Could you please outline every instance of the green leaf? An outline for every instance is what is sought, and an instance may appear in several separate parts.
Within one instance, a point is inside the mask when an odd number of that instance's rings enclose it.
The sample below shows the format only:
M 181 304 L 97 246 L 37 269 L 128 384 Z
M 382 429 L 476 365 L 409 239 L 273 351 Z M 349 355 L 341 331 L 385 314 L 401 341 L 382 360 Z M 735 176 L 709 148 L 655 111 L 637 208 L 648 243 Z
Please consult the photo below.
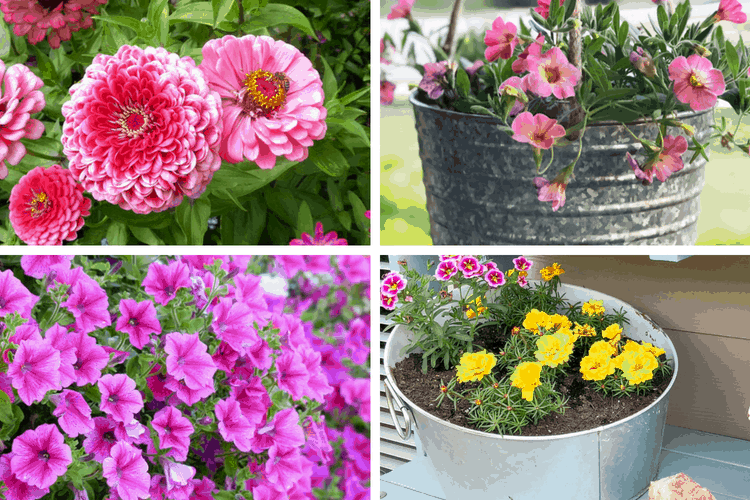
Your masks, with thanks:
M 370 88 L 367 87 L 350 93 L 340 99 L 340 103 L 345 106 L 354 101 L 365 95 L 366 95 L 370 92 Z
M 659 26 L 663 32 L 667 30 L 669 21 L 668 16 L 666 10 L 663 5 L 659 4 L 657 8 L 657 17 Z
M 297 234 L 300 235 L 303 233 L 314 234 L 314 224 L 312 215 L 310 209 L 309 205 L 303 200 L 299 207 L 296 226 L 297 230 Z
M 299 208 L 298 202 L 295 198 L 292 191 L 288 189 L 274 189 L 264 191 L 264 196 L 269 209 L 283 221 L 294 229 L 296 225 L 298 216 Z
M 325 58 L 321 58 L 325 71 L 322 80 L 323 84 L 324 98 L 324 102 L 327 103 L 336 97 L 338 92 L 337 81 L 334 73 Z
M 576 0 L 565 0 L 564 6 L 565 8 L 564 16 L 564 20 L 565 20 L 569 19 L 572 15 L 575 9 L 576 4 Z
M 337 177 L 343 175 L 348 169 L 348 163 L 342 153 L 333 145 L 331 141 L 322 141 L 317 143 L 309 151 L 309 155 L 308 159 L 323 172 L 333 177 Z
M 120 16 L 112 16 L 109 15 L 105 16 L 92 16 L 94 19 L 129 28 L 135 31 L 139 37 L 149 40 L 155 36 L 156 32 L 153 27 L 153 26 L 148 23 L 144 23 L 139 20 L 130 17 Z
M 730 68 L 735 78 L 738 76 L 739 70 L 739 59 L 736 48 L 734 46 L 731 41 L 727 40 L 725 46 L 726 47 L 725 52 L 726 58 Z
M 285 172 L 298 164 L 281 158 L 277 158 L 276 166 L 272 169 L 268 170 L 262 170 L 247 162 L 235 165 L 224 163 L 220 169 L 215 173 L 212 181 L 208 187 L 208 192 L 219 198 L 223 198 L 227 195 L 222 194 L 222 190 L 226 189 L 238 198 L 240 198 L 257 190 L 275 180 Z
M 169 13 L 168 0 L 151 0 L 148 11 L 148 19 L 156 31 L 156 38 L 161 45 L 166 47 L 169 34 Z
M 34 45 L 31 46 L 37 60 L 37 66 L 40 71 L 42 80 L 46 83 L 48 82 L 55 85 L 59 82 L 58 74 L 50 58 L 42 51 Z
M 266 216 L 267 208 L 263 199 L 258 196 L 253 196 L 246 204 L 250 210 L 245 212 L 236 210 L 221 216 L 220 223 L 220 232 L 223 245 L 254 245 L 259 242 L 266 224 Z
M 358 137 L 362 140 L 361 147 L 370 147 L 370 139 L 363 125 L 351 119 L 335 118 L 326 119 L 326 122 L 329 126 L 334 125 Z M 357 145 L 351 145 L 355 147 Z
M 170 212 L 162 212 L 147 214 L 136 214 L 128 210 L 124 210 L 118 206 L 107 203 L 101 203 L 97 205 L 97 210 L 111 219 L 122 222 L 130 226 L 147 227 L 153 229 L 158 229 L 167 227 L 173 223 L 173 218 Z
M 127 227 L 121 222 L 117 222 L 115 221 L 110 224 L 106 234 L 108 244 L 113 245 L 126 245 L 128 240 L 127 231 Z
M 169 23 L 172 24 L 180 22 L 188 22 L 207 25 L 213 27 L 215 18 L 214 9 L 208 2 L 202 2 L 198 3 L 193 3 L 185 5 L 180 5 L 169 18 Z
M 164 241 L 155 234 L 151 229 L 146 227 L 130 226 L 129 229 L 136 239 L 143 243 L 150 245 L 165 245 Z
M 470 81 L 467 72 L 462 68 L 458 68 L 456 75 L 456 86 L 459 93 L 462 97 L 467 98 L 471 91 L 470 85 Z
M 13 424 L 13 412 L 9 397 L 4 391 L 0 390 L 0 422 L 3 422 L 5 424 Z
M 186 197 L 183 201 L 177 208 L 175 212 L 175 216 L 177 223 L 182 230 L 186 238 L 186 243 L 190 245 L 202 245 L 205 234 L 208 228 L 208 222 L 211 212 L 211 202 L 205 195 L 195 200 Z
M 359 227 L 365 230 L 367 218 L 364 215 L 366 207 L 359 197 L 351 190 L 348 194 L 348 198 L 352 206 L 352 211 L 357 222 Z
M 296 27 L 317 40 L 318 39 L 309 21 L 305 15 L 297 9 L 286 4 L 269 4 L 261 10 L 260 14 L 251 17 L 248 21 L 243 24 L 243 29 L 252 30 L 260 28 L 265 28 L 280 25 L 288 25 Z
M 212 0 L 213 16 L 213 25 L 214 29 L 220 22 L 222 22 L 233 5 L 235 0 Z
M 629 26 L 627 22 L 625 21 L 624 20 L 620 26 L 618 33 L 618 42 L 621 47 L 624 46 L 624 45 L 627 40 L 628 35 L 629 31 Z
M 7 26 L 3 21 L 2 17 L 0 17 L 0 58 L 4 58 L 10 53 L 11 41 L 11 36 L 8 30 Z

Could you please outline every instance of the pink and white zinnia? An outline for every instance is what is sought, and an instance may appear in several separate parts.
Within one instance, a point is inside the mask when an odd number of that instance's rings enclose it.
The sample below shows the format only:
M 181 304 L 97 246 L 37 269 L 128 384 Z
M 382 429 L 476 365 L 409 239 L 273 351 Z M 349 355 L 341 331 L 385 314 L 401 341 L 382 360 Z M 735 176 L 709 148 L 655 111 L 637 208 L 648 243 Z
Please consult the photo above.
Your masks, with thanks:
M 241 38 L 228 35 L 222 38 L 208 41 L 202 49 L 203 59 L 200 68 L 205 74 L 211 88 L 221 95 L 224 112 L 223 120 L 224 128 L 220 151 L 221 157 L 231 163 L 239 163 L 244 159 L 255 162 L 262 170 L 274 168 L 278 155 L 292 161 L 301 161 L 307 159 L 309 147 L 325 136 L 327 111 L 323 104 L 325 98 L 320 77 L 310 61 L 296 48 L 282 41 L 278 41 L 266 36 L 247 35 Z

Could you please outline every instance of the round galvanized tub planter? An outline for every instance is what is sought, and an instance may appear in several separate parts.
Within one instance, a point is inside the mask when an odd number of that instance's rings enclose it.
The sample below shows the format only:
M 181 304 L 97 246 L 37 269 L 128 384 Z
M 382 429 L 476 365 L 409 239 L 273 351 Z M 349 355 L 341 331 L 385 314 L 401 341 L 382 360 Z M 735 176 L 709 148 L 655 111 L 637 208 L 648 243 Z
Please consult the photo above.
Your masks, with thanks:
M 586 431 L 550 437 L 504 436 L 463 428 L 434 417 L 413 404 L 396 386 L 392 370 L 396 363 L 405 357 L 400 354 L 412 334 L 406 327 L 399 325 L 392 333 L 387 343 L 384 356 L 387 390 L 392 390 L 394 399 L 410 421 L 436 471 L 441 487 L 448 500 L 498 500 L 502 499 L 525 500 L 553 499 L 558 500 L 631 500 L 642 495 L 656 475 L 666 419 L 669 394 L 677 375 L 677 356 L 674 346 L 665 333 L 646 316 L 620 300 L 588 289 L 564 284 L 561 290 L 572 303 L 586 301 L 590 299 L 603 300 L 607 310 L 624 309 L 630 322 L 625 332 L 630 338 L 646 341 L 665 349 L 668 360 L 673 360 L 674 374 L 670 384 L 660 397 L 645 409 L 620 421 Z
M 493 117 L 449 111 L 418 101 L 416 92 L 409 97 L 414 109 L 433 244 L 461 245 L 524 244 L 618 244 L 677 245 L 694 244 L 697 238 L 697 219 L 700 211 L 699 196 L 703 188 L 705 160 L 701 157 L 673 175 L 664 183 L 655 179 L 652 185 L 644 186 L 635 177 L 626 160 L 626 152 L 637 153 L 643 148 L 616 122 L 604 122 L 590 126 L 583 138 L 583 152 L 572 181 L 567 187 L 567 202 L 558 212 L 553 212 L 549 203 L 539 201 L 532 181 L 536 175 L 530 146 L 515 141 L 499 128 L 501 122 Z M 713 109 L 702 112 L 689 112 L 678 115 L 680 121 L 694 126 L 698 140 L 707 139 L 713 120 Z M 577 154 L 577 145 L 555 148 L 555 162 L 546 175 L 550 182 L 558 169 L 572 162 Z M 629 127 L 638 136 L 653 140 L 657 135 L 657 124 L 636 123 Z M 689 160 L 689 151 L 683 158 Z

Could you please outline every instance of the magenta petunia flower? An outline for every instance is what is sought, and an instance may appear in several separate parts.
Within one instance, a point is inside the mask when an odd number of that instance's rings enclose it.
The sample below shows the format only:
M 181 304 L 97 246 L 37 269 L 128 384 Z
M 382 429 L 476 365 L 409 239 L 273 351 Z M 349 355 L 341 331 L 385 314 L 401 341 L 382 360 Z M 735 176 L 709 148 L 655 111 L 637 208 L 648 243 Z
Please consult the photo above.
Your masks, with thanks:
M 61 389 L 60 380 L 60 352 L 45 341 L 26 340 L 21 342 L 12 363 L 8 366 L 8 374 L 11 378 L 13 387 L 16 388 L 21 399 L 27 406 L 42 400 L 48 391 Z
M 166 344 L 164 349 L 167 354 L 166 363 L 167 372 L 178 380 L 184 380 L 187 386 L 192 389 L 213 388 L 213 377 L 217 369 L 211 357 L 207 352 L 207 346 L 200 341 L 198 333 L 192 334 L 182 334 L 175 332 L 166 335 Z
M 565 129 L 554 120 L 542 114 L 533 115 L 529 112 L 523 112 L 516 117 L 511 125 L 514 133 L 512 139 L 524 143 L 528 143 L 538 149 L 548 149 L 552 147 L 556 138 L 565 136 Z
M 449 68 L 447 60 L 434 63 L 426 63 L 424 66 L 424 74 L 422 79 L 419 84 L 419 88 L 425 91 L 430 99 L 437 99 L 442 95 L 449 84 L 447 79 L 447 75 Z
M 315 227 L 314 236 L 303 232 L 300 238 L 291 240 L 289 244 L 294 246 L 305 245 L 328 246 L 336 245 L 341 246 L 348 245 L 347 239 L 339 238 L 336 232 L 332 231 L 326 234 L 324 232 L 323 226 L 322 222 L 317 222 Z
M 73 365 L 76 379 L 76 385 L 81 386 L 96 383 L 101 376 L 101 372 L 107 365 L 109 361 L 109 356 L 103 347 L 98 345 L 94 338 L 82 332 L 74 332 L 70 334 L 70 345 L 76 348 L 76 359 Z
M 86 434 L 83 444 L 84 450 L 89 454 L 93 454 L 95 459 L 100 462 L 110 456 L 111 449 L 117 441 L 115 431 L 117 426 L 115 422 L 109 418 L 99 417 L 94 417 L 92 423 L 92 430 Z
M 271 482 L 288 490 L 297 481 L 303 476 L 302 461 L 305 460 L 301 455 L 298 448 L 285 448 L 276 446 L 272 446 L 268 452 L 268 460 L 265 464 L 265 468 L 266 478 Z
M 719 6 L 717 13 L 714 16 L 715 22 L 724 21 L 728 21 L 743 25 L 747 20 L 747 15 L 742 10 L 742 6 L 738 0 L 721 0 Z
M 336 261 L 339 269 L 347 281 L 353 285 L 360 283 L 367 283 L 369 286 L 370 278 L 370 257 L 361 255 L 342 255 L 337 257 Z
M 197 197 L 203 192 L 221 163 L 218 151 L 222 128 L 220 96 L 210 89 L 204 76 L 190 57 L 181 57 L 160 48 L 123 45 L 114 56 L 98 54 L 87 69 L 84 78 L 69 89 L 72 99 L 63 105 L 62 112 L 65 119 L 62 139 L 63 149 L 74 175 L 97 200 L 104 200 L 140 214 L 162 211 L 180 204 L 184 196 Z
M 16 327 L 14 335 L 10 336 L 9 341 L 14 344 L 18 345 L 25 340 L 36 340 L 40 341 L 43 340 L 41 334 L 39 327 L 36 323 L 29 322 Z
M 301 356 L 309 376 L 304 395 L 321 403 L 325 403 L 325 397 L 332 393 L 333 389 L 329 383 L 324 371 L 321 366 L 322 356 L 320 352 L 316 351 L 306 344 L 297 349 L 298 354 Z
M 75 364 L 77 359 L 76 352 L 76 347 L 72 344 L 75 339 L 75 334 L 71 333 L 64 327 L 56 323 L 45 332 L 45 340 L 54 348 L 60 352 L 60 384 L 62 388 L 68 387 L 76 381 Z
M 71 312 L 75 319 L 75 326 L 77 330 L 87 334 L 97 329 L 106 327 L 111 325 L 111 318 L 108 310 L 109 304 L 107 294 L 96 282 L 84 281 L 78 281 L 69 288 L 68 299 L 64 302 L 61 305 Z
M 449 280 L 458 273 L 458 266 L 455 260 L 450 259 L 442 261 L 438 264 L 435 275 L 438 280 L 443 281 L 447 281 Z
M 381 287 L 381 292 L 385 295 L 393 296 L 396 295 L 406 287 L 407 281 L 405 278 L 398 273 L 392 272 L 386 275 L 383 280 Z
M 215 500 L 213 495 L 216 490 L 216 484 L 207 477 L 203 477 L 200 481 L 193 479 L 193 484 L 194 488 L 193 493 L 193 500 Z
M 386 18 L 390 20 L 402 18 L 407 18 L 411 16 L 411 10 L 416 0 L 397 0 L 397 3 L 391 7 L 391 10 Z
M 252 452 L 259 453 L 270 448 L 275 445 L 286 448 L 303 446 L 305 442 L 305 435 L 303 430 L 299 423 L 299 416 L 297 412 L 294 408 L 287 408 L 280 411 L 274 415 L 272 422 L 258 427 L 252 440 Z
M 162 456 L 159 461 L 164 470 L 166 483 L 167 497 L 173 500 L 188 500 L 193 492 L 193 479 L 197 470 L 191 466 L 174 462 Z
M 680 56 L 674 59 L 669 66 L 669 79 L 674 81 L 674 92 L 678 100 L 683 103 L 689 104 L 692 110 L 697 111 L 705 110 L 714 106 L 719 95 L 723 94 L 726 88 L 723 75 L 720 70 L 713 68 L 711 61 L 697 54 L 693 54 L 687 58 Z
M 385 295 L 381 293 L 381 306 L 382 308 L 390 311 L 395 310 L 396 303 L 398 303 L 398 296 L 391 296 Z
M 534 10 L 544 18 L 547 19 L 549 15 L 550 6 L 551 0 L 537 0 L 538 5 Z M 558 0 L 558 4 L 561 5 L 563 4 L 563 0 Z
M 503 285 L 505 282 L 505 277 L 503 273 L 497 269 L 490 269 L 484 276 L 486 283 L 492 288 L 496 288 Z
M 301 400 L 307 390 L 307 385 L 309 381 L 309 374 L 300 354 L 294 351 L 286 351 L 276 359 L 277 377 L 279 388 L 287 392 L 296 400 Z
M 396 85 L 389 81 L 385 80 L 381 80 L 380 85 L 380 105 L 389 105 L 393 104 L 395 97 L 395 93 Z
M 552 210 L 556 211 L 564 205 L 566 200 L 566 196 L 565 191 L 567 184 L 566 182 L 560 182 L 557 178 L 551 183 L 542 177 L 536 177 L 534 180 L 534 184 L 538 191 L 537 193 L 539 201 L 547 201 L 552 202 Z M 522 277 L 519 277 L 519 285 L 524 286 L 520 281 Z
M 192 406 L 197 402 L 211 395 L 215 392 L 213 384 L 209 386 L 204 386 L 197 389 L 190 388 L 185 382 L 185 380 L 179 380 L 172 376 L 168 375 L 164 384 L 165 388 L 174 393 L 178 399 L 187 405 Z
M 190 435 L 194 432 L 194 428 L 190 421 L 182 415 L 179 410 L 171 406 L 168 406 L 157 412 L 152 421 L 152 426 L 157 432 L 159 439 L 159 445 L 162 450 L 170 448 L 177 453 L 173 456 L 179 461 L 185 461 L 187 458 L 188 450 L 190 446 Z
M 233 397 L 227 399 L 218 401 L 215 406 L 215 411 L 218 422 L 218 428 L 221 435 L 225 441 L 234 443 L 240 451 L 249 452 L 251 449 L 251 443 L 256 427 L 251 424 L 244 416 L 241 411 L 239 404 Z
M 48 488 L 39 488 L 30 485 L 20 480 L 11 470 L 11 461 L 14 455 L 13 453 L 8 453 L 4 455 L 0 455 L 0 485 L 4 486 L 7 490 L 3 492 L 0 488 L 0 493 L 3 493 L 8 500 L 36 500 L 42 498 L 49 492 Z
M 156 302 L 164 306 L 176 297 L 177 290 L 181 288 L 191 288 L 190 271 L 188 265 L 182 262 L 174 261 L 167 265 L 157 262 L 150 264 L 146 277 L 141 285 L 147 293 L 155 298 Z
M 481 272 L 481 267 L 479 263 L 478 259 L 472 256 L 463 256 L 458 263 L 458 268 L 462 273 L 465 278 L 470 278 Z
M 353 378 L 344 381 L 340 387 L 340 392 L 347 404 L 354 408 L 365 422 L 370 422 L 370 386 L 369 379 L 361 378 Z
M 135 500 L 141 498 L 149 498 L 150 477 L 148 473 L 148 465 L 144 459 L 140 450 L 129 444 L 121 441 L 115 444 L 111 450 L 111 455 L 103 460 L 102 473 L 108 484 L 119 496 L 123 500 Z
M 61 393 L 52 395 L 49 399 L 57 406 L 52 414 L 58 418 L 58 423 L 63 430 L 69 437 L 74 438 L 81 434 L 87 434 L 92 431 L 94 426 L 91 416 L 91 409 L 81 394 L 77 392 L 69 390 L 65 390 Z
M 546 97 L 553 95 L 559 99 L 575 96 L 575 87 L 581 79 L 581 71 L 569 62 L 567 58 L 560 48 L 554 47 L 541 56 L 529 55 L 527 61 L 529 74 L 525 77 L 526 87 L 529 91 L 541 97 Z
M 221 95 L 224 112 L 224 130 L 220 152 L 222 158 L 231 163 L 238 163 L 246 159 L 254 162 L 262 169 L 274 168 L 278 155 L 292 161 L 304 161 L 308 156 L 308 148 L 325 136 L 327 111 L 323 104 L 325 98 L 320 77 L 309 59 L 293 46 L 266 36 L 247 35 L 241 38 L 228 35 L 220 39 L 209 40 L 202 48 L 203 58 L 200 67 L 208 80 L 209 86 Z
M 72 259 L 73 255 L 25 255 L 21 257 L 21 266 L 26 275 L 37 279 L 41 279 L 53 272 L 70 269 Z
M 261 378 L 253 375 L 248 381 L 238 381 L 232 388 L 231 396 L 239 403 L 241 412 L 251 425 L 255 426 L 259 425 L 265 420 L 268 410 L 272 404 L 271 400 Z
M 664 138 L 662 150 L 648 161 L 642 166 L 637 163 L 630 153 L 626 153 L 626 158 L 634 172 L 637 178 L 641 179 L 649 183 L 653 182 L 654 175 L 658 179 L 663 182 L 673 173 L 682 169 L 684 165 L 681 155 L 686 152 L 688 147 L 687 140 L 681 136 L 673 136 L 669 135 Z
M 38 301 L 39 297 L 29 292 L 23 284 L 16 278 L 11 270 L 6 270 L 0 273 L 0 317 L 16 312 L 26 318 L 30 318 L 31 311 Z
M 119 304 L 119 308 L 121 315 L 118 319 L 116 325 L 116 330 L 128 334 L 131 344 L 138 349 L 142 349 L 149 343 L 151 334 L 161 334 L 162 330 L 156 312 L 153 302 L 149 300 L 138 302 L 132 299 L 122 299 Z
M 245 304 L 251 311 L 260 325 L 266 325 L 271 315 L 268 309 L 268 305 L 265 298 L 265 291 L 261 285 L 262 278 L 260 276 L 239 274 L 233 278 L 235 284 L 234 291 L 234 296 L 236 300 Z
M 12 447 L 13 455 L 11 462 L 11 470 L 20 480 L 38 488 L 48 488 L 56 482 L 59 477 L 66 473 L 68 467 L 72 462 L 72 456 L 70 447 L 64 443 L 64 438 L 55 425 L 49 424 L 44 424 L 34 429 L 30 429 L 14 439 Z
M 0 78 L 2 78 L 2 89 L 0 96 L 0 179 L 7 178 L 8 170 L 5 161 L 16 166 L 26 154 L 26 148 L 19 140 L 24 139 L 39 139 L 44 132 L 44 126 L 40 120 L 30 118 L 30 114 L 39 113 L 45 107 L 45 101 L 44 94 L 39 90 L 43 85 L 42 80 L 31 72 L 29 68 L 21 64 L 16 64 L 6 69 L 5 64 L 0 60 Z M 0 9 L 4 8 L 5 2 L 0 0 Z
M 484 54 L 488 62 L 492 62 L 500 58 L 506 60 L 511 57 L 515 48 L 518 44 L 520 40 L 516 37 L 517 27 L 511 22 L 505 23 L 501 17 L 497 17 L 493 22 L 491 28 L 485 33 L 484 42 L 487 47 Z
M 241 355 L 261 341 L 253 325 L 257 321 L 263 325 L 268 323 L 264 320 L 258 321 L 257 317 L 249 307 L 241 302 L 235 302 L 229 298 L 220 298 L 218 303 L 212 310 L 213 315 L 212 330 L 219 339 L 227 343 Z
M 108 374 L 101 377 L 97 383 L 101 394 L 100 406 L 100 410 L 109 415 L 117 422 L 130 423 L 133 419 L 135 414 L 141 411 L 143 407 L 143 400 L 141 394 L 136 388 L 136 383 L 131 378 L 124 374 Z
M 92 15 L 98 15 L 97 6 L 106 4 L 108 0 L 86 0 L 66 1 L 34 0 L 0 0 L 0 9 L 4 14 L 5 22 L 15 24 L 13 31 L 16 36 L 27 36 L 29 43 L 35 45 L 46 38 L 50 46 L 55 49 L 60 47 L 60 42 L 70 40 L 73 32 L 93 27 Z

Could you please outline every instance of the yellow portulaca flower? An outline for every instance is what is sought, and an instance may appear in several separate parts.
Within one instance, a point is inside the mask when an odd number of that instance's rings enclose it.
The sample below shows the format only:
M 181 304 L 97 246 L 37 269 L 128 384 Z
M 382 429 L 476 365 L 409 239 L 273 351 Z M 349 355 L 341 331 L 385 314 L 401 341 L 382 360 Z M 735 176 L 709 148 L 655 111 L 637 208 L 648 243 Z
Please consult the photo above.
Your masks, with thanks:
M 619 324 L 615 323 L 606 328 L 602 333 L 602 336 L 605 338 L 610 339 L 610 343 L 617 344 L 621 339 L 621 335 L 623 331 Z
M 473 353 L 466 353 L 462 355 L 459 366 L 457 368 L 457 377 L 460 382 L 479 381 L 485 376 L 489 374 L 496 363 L 496 359 L 494 355 L 485 351 Z
M 573 331 L 573 333 L 579 336 L 586 337 L 593 337 L 597 335 L 596 329 L 592 326 L 588 325 L 581 325 L 576 322 Z
M 548 323 L 548 329 L 554 329 L 559 330 L 564 329 L 568 330 L 572 327 L 572 323 L 566 315 L 555 314 L 549 317 Z
M 558 263 L 554 263 L 552 266 L 546 267 L 541 269 L 540 272 L 541 276 L 544 281 L 549 281 L 555 277 L 565 273 Z
M 602 340 L 594 343 L 589 349 L 589 355 L 600 353 L 604 353 L 609 357 L 613 356 L 616 352 L 615 348 L 607 341 Z
M 557 332 L 552 335 L 545 335 L 536 340 L 537 350 L 534 357 L 544 365 L 549 366 L 554 368 L 563 363 L 567 362 L 573 350 L 574 344 L 572 337 L 568 334 L 564 332 Z
M 603 351 L 591 353 L 582 359 L 580 365 L 580 371 L 584 380 L 596 381 L 603 380 L 607 376 L 613 374 L 615 370 L 614 361 L 613 359 Z
M 524 328 L 536 334 L 539 334 L 539 329 L 540 327 L 544 328 L 549 318 L 548 314 L 542 311 L 536 309 L 532 309 L 526 316 L 522 324 Z
M 653 378 L 653 372 L 658 366 L 658 362 L 653 354 L 648 351 L 638 352 L 640 351 L 628 351 L 621 354 L 622 360 L 620 364 L 620 368 L 623 372 L 623 376 L 628 380 L 630 385 L 636 385 Z
M 667 353 L 664 349 L 656 347 L 651 344 L 647 342 L 643 342 L 642 347 L 648 351 L 652 354 L 657 358 L 663 354 Z
M 644 346 L 638 343 L 631 340 L 627 340 L 625 345 L 622 350 L 625 352 L 633 351 L 638 352 L 646 352 L 647 350 Z
M 467 319 L 471 319 L 477 316 L 477 314 L 480 315 L 488 309 L 486 307 L 482 307 L 481 297 L 476 297 L 475 301 L 477 312 L 476 312 L 469 306 L 467 306 L 466 313 Z
M 510 379 L 513 387 L 521 389 L 523 400 L 532 401 L 535 388 L 541 385 L 540 377 L 543 364 L 535 362 L 522 362 L 517 366 Z
M 582 305 L 582 312 L 589 316 L 596 316 L 605 314 L 605 309 L 603 306 L 603 300 L 596 301 L 594 300 L 590 300 Z

